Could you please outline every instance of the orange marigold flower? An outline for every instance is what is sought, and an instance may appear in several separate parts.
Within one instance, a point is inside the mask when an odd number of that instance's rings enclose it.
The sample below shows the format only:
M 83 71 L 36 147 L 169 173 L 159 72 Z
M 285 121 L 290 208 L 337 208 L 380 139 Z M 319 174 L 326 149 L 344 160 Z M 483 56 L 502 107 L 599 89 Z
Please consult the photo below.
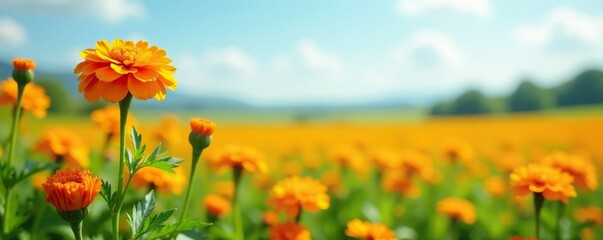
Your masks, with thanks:
M 50 176 L 50 173 L 46 172 L 41 172 L 34 174 L 31 179 L 33 187 L 38 190 L 43 190 L 43 185 Z
M 382 187 L 387 192 L 393 192 L 398 193 L 405 196 L 412 197 L 417 197 L 421 194 L 420 190 L 415 183 L 413 183 L 412 179 L 404 170 L 398 169 L 390 170 L 385 172 L 381 181 Z
M 90 115 L 91 118 L 95 125 L 102 129 L 105 133 L 109 134 L 113 137 L 118 137 L 120 132 L 120 111 L 118 107 L 114 106 L 108 106 L 101 109 L 94 110 Z M 132 114 L 128 114 L 127 125 L 131 125 L 134 121 Z M 128 127 L 125 128 L 128 129 Z
M 576 187 L 593 191 L 598 187 L 598 181 L 595 167 L 593 163 L 583 156 L 578 154 L 568 154 L 560 151 L 556 151 L 552 153 L 547 155 L 543 158 L 543 162 L 548 165 L 558 168 L 562 171 L 567 173 L 573 176 Z
M 436 181 L 435 176 L 435 171 L 432 163 L 428 156 L 424 153 L 420 151 L 416 150 L 406 150 L 401 153 L 401 165 L 404 169 L 410 175 L 416 175 L 420 176 L 424 180 L 428 182 L 432 183 Z
M 181 194 L 186 183 L 186 177 L 184 171 L 182 167 L 178 167 L 174 168 L 175 174 L 167 172 L 157 168 L 151 167 L 144 167 L 137 172 L 132 179 L 132 185 L 136 188 L 142 188 L 148 186 L 152 188 L 156 188 L 165 194 L 167 194 L 171 191 L 173 193 L 177 195 Z
M 310 232 L 303 226 L 297 223 L 293 222 L 287 222 L 279 224 L 272 225 L 270 229 L 270 239 L 273 240 L 311 240 Z
M 222 149 L 207 158 L 207 159 L 212 166 L 217 169 L 230 168 L 240 168 L 248 172 L 253 173 L 259 172 L 260 173 L 264 173 L 268 172 L 268 167 L 266 163 L 262 154 L 256 150 L 250 147 L 234 145 L 228 145 Z
M 190 123 L 191 131 L 196 134 L 201 135 L 208 136 L 212 135 L 216 127 L 216 124 L 212 121 L 206 119 L 198 118 L 191 118 Z
M 25 71 L 30 70 L 35 70 L 36 66 L 36 64 L 33 60 L 22 58 L 14 58 L 13 61 L 13 65 L 14 69 L 19 70 Z
M 205 196 L 203 201 L 205 209 L 206 209 L 208 213 L 214 216 L 218 217 L 229 213 L 231 209 L 231 202 L 227 199 L 218 195 L 212 194 L 208 194 L 210 195 Z
M 356 171 L 362 172 L 363 170 L 367 170 L 364 157 L 361 151 L 356 148 L 351 146 L 346 146 L 345 145 L 334 148 L 331 153 L 331 159 L 337 164 L 343 167 L 350 168 Z
M 501 196 L 505 194 L 506 190 L 506 182 L 503 178 L 496 176 L 491 176 L 486 179 L 484 183 L 484 189 L 492 196 Z
M 112 44 L 106 40 L 97 41 L 95 48 L 86 49 L 79 54 L 85 59 L 74 68 L 74 74 L 80 74 L 78 91 L 89 101 L 96 102 L 100 97 L 110 102 L 118 102 L 125 98 L 129 92 L 137 99 L 145 100 L 153 97 L 162 101 L 166 95 L 166 88 L 174 90 L 177 84 L 176 80 L 172 75 L 177 69 L 170 65 L 172 59 L 166 58 L 166 51 L 155 46 L 151 46 L 145 41 L 124 41 L 120 39 L 114 39 Z
M 26 110 L 32 113 L 35 117 L 39 118 L 43 118 L 47 115 L 47 111 L 51 104 L 51 101 L 44 88 L 40 86 L 33 83 L 30 83 L 25 86 L 22 99 L 22 109 Z M 0 83 L 0 105 L 16 105 L 17 100 L 18 96 L 18 83 L 12 78 L 10 78 Z
M 603 210 L 600 208 L 596 206 L 589 206 L 585 207 L 581 207 L 574 210 L 574 216 L 577 221 L 583 223 L 591 222 L 599 225 L 603 225 Z
M 381 171 L 384 171 L 388 169 L 395 168 L 399 167 L 401 163 L 398 153 L 390 149 L 386 149 L 384 148 L 382 149 L 378 149 L 376 150 L 371 153 L 370 158 L 378 167 Z
M 58 211 L 72 211 L 85 208 L 91 204 L 96 196 L 100 192 L 102 183 L 100 178 L 96 177 L 93 177 L 91 171 L 85 170 L 66 169 L 64 170 L 58 170 L 53 176 L 49 177 L 43 187 L 47 194 L 46 201 L 52 204 Z
M 392 240 L 397 239 L 394 232 L 384 225 L 383 224 L 366 222 L 358 219 L 353 220 L 348 222 L 345 232 L 346 235 L 353 238 L 367 240 Z
M 232 198 L 234 194 L 235 186 L 233 182 L 228 180 L 226 181 L 222 181 L 218 182 L 213 185 L 213 192 L 215 192 L 219 195 L 225 198 L 230 199 Z
M 474 154 L 472 146 L 466 142 L 459 139 L 448 139 L 445 145 L 444 150 L 444 154 L 447 160 L 453 162 L 459 161 L 465 163 L 471 161 Z
M 287 216 L 292 217 L 297 216 L 302 209 L 311 212 L 327 209 L 330 204 L 330 199 L 327 193 L 327 187 L 317 180 L 307 177 L 292 176 L 280 181 L 274 185 L 270 192 L 268 204 L 274 206 L 276 211 L 284 211 Z
M 278 214 L 272 211 L 267 211 L 262 214 L 262 221 L 264 225 L 270 226 L 278 224 L 279 218 Z
M 52 161 L 64 161 L 68 166 L 85 168 L 89 166 L 89 149 L 84 140 L 77 134 L 68 129 L 57 127 L 57 128 L 46 130 L 38 141 L 35 147 L 35 151 L 48 154 Z
M 449 217 L 457 220 L 462 221 L 468 224 L 473 224 L 476 220 L 476 215 L 474 205 L 470 202 L 464 199 L 449 197 L 438 202 L 436 208 L 439 213 Z
M 183 132 L 183 128 L 181 128 L 180 119 L 173 115 L 164 115 L 160 121 L 158 126 L 154 129 L 153 135 L 156 140 L 168 146 L 178 146 L 184 138 Z
M 510 178 L 512 187 L 516 196 L 524 196 L 532 192 L 537 193 L 542 193 L 545 198 L 549 200 L 560 200 L 565 203 L 568 203 L 568 197 L 575 197 L 577 194 L 573 185 L 572 186 L 573 177 L 567 173 L 561 171 L 560 169 L 545 165 L 531 164 L 529 166 L 518 168 L 511 173 Z

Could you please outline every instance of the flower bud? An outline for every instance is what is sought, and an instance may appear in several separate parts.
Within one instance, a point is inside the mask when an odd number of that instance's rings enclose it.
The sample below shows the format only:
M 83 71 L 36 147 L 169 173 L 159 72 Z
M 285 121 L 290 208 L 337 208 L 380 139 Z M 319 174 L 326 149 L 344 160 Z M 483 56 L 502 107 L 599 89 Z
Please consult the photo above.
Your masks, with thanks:
M 28 83 L 33 81 L 34 77 L 34 70 L 36 66 L 35 62 L 31 60 L 27 59 L 20 58 L 16 58 L 14 59 L 13 60 L 13 65 L 14 69 L 12 75 L 13 79 L 20 85 L 24 85 Z
M 189 136 L 189 141 L 193 149 L 201 150 L 206 148 L 210 145 L 211 141 L 211 135 L 216 127 L 216 125 L 212 121 L 200 118 L 194 118 L 190 120 L 191 132 Z

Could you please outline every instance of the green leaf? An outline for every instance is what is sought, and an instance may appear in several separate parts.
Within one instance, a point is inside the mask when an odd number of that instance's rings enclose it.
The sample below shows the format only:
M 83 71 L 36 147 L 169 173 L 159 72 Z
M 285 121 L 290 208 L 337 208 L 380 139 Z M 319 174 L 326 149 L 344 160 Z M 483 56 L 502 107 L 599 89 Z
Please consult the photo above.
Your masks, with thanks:
M 174 175 L 176 171 L 172 170 L 178 166 L 177 164 L 181 163 L 183 161 L 181 159 L 170 157 L 165 157 L 167 158 L 162 158 L 157 160 L 151 161 L 149 159 L 142 164 L 141 168 L 144 167 L 152 167 L 160 169 L 167 172 L 174 173 Z
M 152 189 L 143 199 L 134 206 L 133 210 L 132 215 L 127 214 L 127 219 L 132 231 L 132 236 L 136 236 L 140 235 L 140 233 L 144 234 L 143 230 L 145 229 L 143 225 L 150 214 L 151 214 L 155 207 L 155 199 L 154 192 Z M 137 237 L 132 237 L 135 238 Z
M 161 238 L 185 231 L 193 230 L 205 227 L 210 226 L 213 224 L 211 223 L 207 223 L 197 220 L 184 220 L 182 223 L 165 226 L 161 228 L 156 231 L 151 232 L 149 236 L 148 235 L 148 239 L 154 239 Z
M 126 160 L 128 168 L 130 175 L 133 175 L 137 170 L 138 162 L 133 156 L 130 150 L 128 149 L 126 149 Z
M 26 179 L 32 175 L 42 171 L 49 170 L 54 170 L 58 168 L 58 164 L 54 163 L 47 163 L 43 165 L 36 161 L 27 161 L 23 168 L 20 172 L 14 167 L 10 166 L 6 163 L 0 163 L 0 175 L 2 178 L 2 182 L 5 188 L 11 188 L 20 182 Z
M 108 181 L 102 180 L 102 186 L 100 194 L 107 204 L 110 210 L 113 212 L 114 208 L 117 198 L 117 192 L 113 192 L 111 184 Z
M 134 126 L 133 126 L 130 134 L 131 138 L 131 141 L 135 151 L 140 148 L 140 146 L 142 143 L 142 135 L 137 132 Z
M 149 232 L 157 230 L 165 226 L 165 222 L 172 216 L 176 209 L 170 209 L 172 210 L 163 211 L 157 214 L 152 216 L 151 218 L 147 218 L 145 221 L 143 230 L 137 233 L 137 236 L 141 236 L 146 233 Z

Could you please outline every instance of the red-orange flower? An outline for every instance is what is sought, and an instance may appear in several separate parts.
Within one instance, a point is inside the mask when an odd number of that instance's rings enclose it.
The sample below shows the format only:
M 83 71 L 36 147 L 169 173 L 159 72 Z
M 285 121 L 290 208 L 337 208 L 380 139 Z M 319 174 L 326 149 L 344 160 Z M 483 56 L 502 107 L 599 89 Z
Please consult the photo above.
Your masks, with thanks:
M 259 152 L 251 147 L 232 145 L 228 145 L 222 149 L 207 158 L 207 159 L 212 166 L 217 169 L 230 168 L 240 168 L 248 172 L 253 173 L 264 173 L 268 172 L 268 166 L 264 160 L 264 156 Z
M 184 171 L 181 167 L 174 168 L 175 174 L 167 172 L 157 168 L 151 167 L 144 167 L 136 172 L 136 173 L 132 179 L 132 185 L 137 188 L 145 187 L 150 185 L 151 187 L 159 189 L 162 192 L 167 194 L 171 191 L 173 193 L 177 195 L 181 194 L 186 183 L 186 177 Z
M 574 216 L 577 221 L 583 223 L 588 223 L 586 222 L 594 223 L 599 225 L 603 225 L 603 210 L 600 208 L 596 206 L 589 206 L 585 207 L 581 207 L 574 210 Z
M 58 211 L 72 211 L 85 208 L 91 204 L 100 191 L 102 183 L 99 177 L 93 177 L 91 171 L 86 170 L 65 169 L 67 170 L 58 170 L 53 176 L 49 177 L 43 187 L 47 194 L 46 201 L 52 204 Z
M 79 92 L 89 101 L 96 102 L 100 97 L 110 102 L 118 102 L 125 98 L 129 92 L 137 99 L 145 100 L 154 97 L 159 100 L 163 100 L 166 95 L 166 88 L 174 90 L 177 84 L 176 80 L 172 75 L 177 69 L 170 65 L 172 59 L 166 58 L 166 51 L 155 46 L 149 47 L 148 42 L 144 41 L 133 42 L 114 39 L 112 44 L 106 40 L 97 41 L 96 48 L 86 49 L 79 54 L 85 59 L 75 67 L 74 73 L 79 75 Z
M 358 219 L 353 220 L 348 222 L 345 232 L 346 235 L 357 239 L 370 240 L 392 240 L 397 239 L 394 232 L 386 226 L 382 224 L 376 223 L 365 222 Z
M 40 86 L 33 83 L 30 83 L 25 86 L 22 98 L 21 108 L 32 113 L 35 117 L 40 118 L 44 118 L 47 114 L 47 110 L 50 106 L 51 102 L 50 98 L 46 94 L 44 88 Z M 12 105 L 16 105 L 18 96 L 18 84 L 14 79 L 10 78 L 0 83 L 0 105 L 8 104 Z
M 41 138 L 36 145 L 35 150 L 39 152 L 49 154 L 52 161 L 58 160 L 65 161 L 66 164 L 73 167 L 78 167 L 85 168 L 89 166 L 89 149 L 84 140 L 77 134 L 67 129 L 58 127 L 56 128 L 47 130 L 42 134 Z
M 568 197 L 575 197 L 577 194 L 573 185 L 573 177 L 567 173 L 561 171 L 560 169 L 545 165 L 531 164 L 527 166 L 518 168 L 512 172 L 510 178 L 512 187 L 516 196 L 524 196 L 532 192 L 537 193 L 542 193 L 544 197 L 549 200 L 560 200 L 565 203 L 568 203 Z
M 216 127 L 216 124 L 212 121 L 206 119 L 198 118 L 192 118 L 190 121 L 191 132 L 200 135 L 208 136 L 212 135 Z
M 310 240 L 311 238 L 310 233 L 305 227 L 294 222 L 289 222 L 285 223 L 277 224 L 270 227 L 270 240 Z
M 476 220 L 476 216 L 475 209 L 474 205 L 470 202 L 466 200 L 458 198 L 450 197 L 445 199 L 438 202 L 436 208 L 439 213 L 449 217 L 457 220 L 462 221 L 468 224 L 473 224 Z
M 276 211 L 284 211 L 288 217 L 296 217 L 301 209 L 311 212 L 315 212 L 329 208 L 330 203 L 330 199 L 327 193 L 327 187 L 318 181 L 308 177 L 292 176 L 280 181 L 274 185 L 270 192 L 270 196 L 268 200 L 268 204 L 274 206 Z
M 567 173 L 573 176 L 576 187 L 593 191 L 598 187 L 598 181 L 595 167 L 593 163 L 583 156 L 576 154 L 568 154 L 560 151 L 556 151 L 552 153 L 545 156 L 543 160 L 544 163 L 554 167 L 558 168 L 562 171 Z
M 421 194 L 420 190 L 409 175 L 404 170 L 400 169 L 396 169 L 392 170 L 389 170 L 384 173 L 381 183 L 383 188 L 386 192 L 393 192 L 398 193 L 405 196 L 412 197 L 417 197 Z
M 227 214 L 231 209 L 231 204 L 229 200 L 222 197 L 218 195 L 210 194 L 206 196 L 205 196 L 203 201 L 205 209 L 206 209 L 208 213 L 214 216 L 218 217 Z
M 36 66 L 36 64 L 33 60 L 22 58 L 14 58 L 13 61 L 13 65 L 14 69 L 24 71 L 31 70 L 35 70 Z

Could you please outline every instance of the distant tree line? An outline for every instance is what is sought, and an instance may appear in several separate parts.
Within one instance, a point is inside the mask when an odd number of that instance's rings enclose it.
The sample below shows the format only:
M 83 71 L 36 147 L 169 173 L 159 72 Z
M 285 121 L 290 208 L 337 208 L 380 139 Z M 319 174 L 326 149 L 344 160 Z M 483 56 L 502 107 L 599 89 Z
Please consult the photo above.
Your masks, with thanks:
M 508 96 L 504 97 L 494 98 L 486 96 L 477 90 L 472 89 L 465 92 L 452 101 L 442 102 L 435 104 L 431 109 L 431 115 L 463 115 L 486 114 L 500 112 L 515 112 L 536 111 L 548 108 L 603 103 L 603 71 L 599 70 L 586 70 L 570 80 L 559 86 L 552 88 L 543 88 L 538 86 L 528 79 L 523 80 L 518 86 L 515 91 Z

